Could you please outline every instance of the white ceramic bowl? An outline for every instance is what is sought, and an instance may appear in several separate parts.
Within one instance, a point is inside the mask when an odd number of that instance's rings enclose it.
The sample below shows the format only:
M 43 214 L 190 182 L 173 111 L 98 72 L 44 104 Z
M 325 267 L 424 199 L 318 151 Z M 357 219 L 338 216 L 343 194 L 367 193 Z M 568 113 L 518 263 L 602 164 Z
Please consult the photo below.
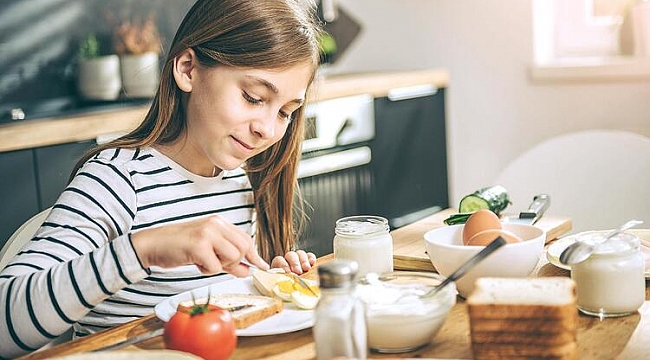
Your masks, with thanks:
M 503 230 L 511 231 L 524 241 L 517 243 L 508 243 L 477 264 L 455 283 L 459 293 L 464 299 L 470 294 L 474 287 L 475 280 L 480 277 L 527 277 L 538 263 L 545 243 L 546 235 L 544 230 L 530 225 L 502 223 Z M 466 246 L 462 244 L 462 231 L 464 224 L 441 227 L 428 231 L 424 236 L 426 250 L 433 265 L 441 275 L 447 277 L 461 266 L 466 261 L 481 250 L 485 246 Z
M 433 273 L 396 271 L 382 274 L 379 278 L 371 282 L 367 281 L 369 275 L 364 278 L 357 287 L 358 294 L 366 304 L 366 317 L 368 346 L 374 351 L 385 353 L 401 353 L 415 350 L 430 343 L 443 325 L 451 309 L 456 302 L 456 290 L 453 282 L 433 296 L 422 298 L 417 295 L 427 292 L 444 280 L 443 276 Z

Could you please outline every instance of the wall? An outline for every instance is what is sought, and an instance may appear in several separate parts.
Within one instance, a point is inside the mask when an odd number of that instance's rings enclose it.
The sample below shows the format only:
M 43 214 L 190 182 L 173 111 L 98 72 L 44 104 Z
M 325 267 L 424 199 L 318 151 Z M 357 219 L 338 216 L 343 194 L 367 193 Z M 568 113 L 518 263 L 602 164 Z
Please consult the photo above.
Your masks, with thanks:
M 627 130 L 650 136 L 650 81 L 571 83 L 532 83 L 527 74 L 533 58 L 532 1 L 510 0 L 339 0 L 339 5 L 345 8 L 362 26 L 363 31 L 331 71 L 335 73 L 402 69 L 447 68 L 450 74 L 447 102 L 449 161 L 451 204 L 457 204 L 462 196 L 482 186 L 490 184 L 511 161 L 531 147 L 557 135 L 587 129 L 612 129 Z
M 155 16 L 165 50 L 172 39 L 176 28 L 194 0 L 3 0 L 0 9 L 0 110 L 15 107 L 46 107 L 49 102 L 53 108 L 66 99 L 76 97 L 76 65 L 77 51 L 80 41 L 90 32 L 94 32 L 102 44 L 102 53 L 113 53 L 110 40 L 114 23 L 124 20 L 143 18 L 151 14 Z

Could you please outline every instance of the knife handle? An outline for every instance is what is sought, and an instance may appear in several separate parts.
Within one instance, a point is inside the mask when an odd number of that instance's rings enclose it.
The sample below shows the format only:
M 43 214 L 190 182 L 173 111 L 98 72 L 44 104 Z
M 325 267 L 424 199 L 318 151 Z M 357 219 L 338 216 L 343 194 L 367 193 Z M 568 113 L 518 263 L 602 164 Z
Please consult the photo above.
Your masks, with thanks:
M 550 196 L 546 194 L 539 194 L 534 197 L 533 202 L 529 206 L 527 210 L 523 212 L 521 212 L 519 218 L 524 219 L 536 218 L 541 217 L 550 205 Z

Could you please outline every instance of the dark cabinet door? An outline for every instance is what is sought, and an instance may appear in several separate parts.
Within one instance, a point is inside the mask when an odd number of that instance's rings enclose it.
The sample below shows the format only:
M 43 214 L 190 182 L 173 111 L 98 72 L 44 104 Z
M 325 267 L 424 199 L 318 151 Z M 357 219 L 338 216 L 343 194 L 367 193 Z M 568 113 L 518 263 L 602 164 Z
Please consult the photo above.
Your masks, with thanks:
M 371 178 L 369 166 L 363 165 L 300 179 L 301 192 L 307 204 L 305 211 L 309 219 L 303 231 L 299 245 L 301 249 L 313 252 L 319 257 L 333 252 L 333 242 L 336 221 L 342 217 L 356 215 L 363 215 L 367 213 L 367 204 L 371 195 Z
M 389 219 L 392 228 L 397 228 L 436 212 L 449 206 L 448 193 L 447 152 L 444 99 L 444 89 L 438 89 L 435 94 L 399 100 L 392 100 L 387 97 L 375 98 L 375 108 L 376 134 L 371 144 L 372 152 L 373 182 L 374 187 L 373 212 Z
M 33 154 L 33 150 L 30 149 L 0 153 L 0 198 L 2 201 L 2 206 L 0 206 L 0 247 L 4 245 L 6 241 L 17 228 L 28 219 L 39 211 L 38 204 L 38 198 Z
M 44 209 L 53 205 L 67 185 L 69 177 L 74 166 L 84 153 L 97 144 L 93 139 L 88 141 L 72 143 L 43 147 L 35 149 L 35 158 L 38 174 L 38 187 L 40 196 L 39 203 L 40 209 Z

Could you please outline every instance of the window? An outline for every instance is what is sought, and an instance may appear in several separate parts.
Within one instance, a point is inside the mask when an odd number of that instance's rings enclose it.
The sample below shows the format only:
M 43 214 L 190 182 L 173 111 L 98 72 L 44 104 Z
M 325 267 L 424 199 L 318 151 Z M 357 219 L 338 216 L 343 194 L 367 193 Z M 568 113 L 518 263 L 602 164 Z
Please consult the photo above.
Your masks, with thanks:
M 633 56 L 631 13 L 634 5 L 641 0 L 533 0 L 534 59 L 533 78 L 545 78 L 557 76 L 564 78 L 571 77 L 627 77 L 637 78 L 639 74 L 650 78 L 650 67 L 645 59 Z

